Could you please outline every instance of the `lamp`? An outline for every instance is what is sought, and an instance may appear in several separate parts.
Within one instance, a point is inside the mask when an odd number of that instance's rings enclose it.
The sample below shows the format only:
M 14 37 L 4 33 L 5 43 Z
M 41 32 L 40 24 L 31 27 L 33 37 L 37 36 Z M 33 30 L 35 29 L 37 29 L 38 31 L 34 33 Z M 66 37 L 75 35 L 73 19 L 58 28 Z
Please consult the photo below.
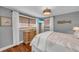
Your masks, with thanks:
M 79 33 L 79 27 L 73 27 L 74 32 L 75 31 L 78 31 Z
M 46 16 L 50 16 L 51 14 L 51 9 L 45 8 L 47 9 L 43 10 L 43 15 Z
M 79 27 L 73 27 L 74 32 L 75 30 L 74 34 L 79 40 Z

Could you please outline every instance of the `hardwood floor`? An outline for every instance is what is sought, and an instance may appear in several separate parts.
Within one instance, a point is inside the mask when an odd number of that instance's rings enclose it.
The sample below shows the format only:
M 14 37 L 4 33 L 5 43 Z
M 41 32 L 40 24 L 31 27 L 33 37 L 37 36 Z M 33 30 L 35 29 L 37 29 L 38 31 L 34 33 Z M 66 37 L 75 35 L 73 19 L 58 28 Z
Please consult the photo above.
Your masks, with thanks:
M 6 50 L 2 51 L 3 52 L 31 52 L 31 46 L 28 44 L 26 44 L 22 43 L 22 44 L 15 46 Z

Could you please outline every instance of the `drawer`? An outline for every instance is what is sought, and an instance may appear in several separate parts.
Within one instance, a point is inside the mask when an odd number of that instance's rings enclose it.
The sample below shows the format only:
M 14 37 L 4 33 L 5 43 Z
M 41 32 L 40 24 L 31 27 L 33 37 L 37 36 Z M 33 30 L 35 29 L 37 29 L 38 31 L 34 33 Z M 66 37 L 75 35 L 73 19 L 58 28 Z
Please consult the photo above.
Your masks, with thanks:
M 36 34 L 36 32 L 35 31 L 31 31 L 29 32 L 24 32 L 23 34 L 23 38 L 25 42 L 27 41 L 31 41 L 34 37 Z

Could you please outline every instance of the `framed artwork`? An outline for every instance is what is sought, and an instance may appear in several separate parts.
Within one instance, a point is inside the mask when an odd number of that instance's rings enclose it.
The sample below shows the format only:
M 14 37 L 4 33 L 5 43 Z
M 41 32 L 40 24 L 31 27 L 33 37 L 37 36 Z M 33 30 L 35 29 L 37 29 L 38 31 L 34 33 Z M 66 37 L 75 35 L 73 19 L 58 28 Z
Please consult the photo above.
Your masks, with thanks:
M 11 26 L 12 22 L 11 24 L 11 18 L 9 17 L 5 17 L 1 16 L 0 19 L 0 26 Z
M 59 24 L 62 24 L 69 23 L 70 25 L 71 21 L 71 20 L 66 21 L 68 20 L 64 20 L 56 22 Z

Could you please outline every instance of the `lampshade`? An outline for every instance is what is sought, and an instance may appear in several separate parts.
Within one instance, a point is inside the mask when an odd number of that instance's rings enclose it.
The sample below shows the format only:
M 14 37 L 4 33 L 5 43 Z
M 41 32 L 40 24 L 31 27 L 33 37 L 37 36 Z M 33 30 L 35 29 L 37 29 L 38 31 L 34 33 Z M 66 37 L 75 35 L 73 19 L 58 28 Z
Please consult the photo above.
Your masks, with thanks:
M 73 27 L 74 32 L 75 31 L 79 31 L 79 27 Z
M 50 16 L 51 14 L 51 9 L 46 8 L 43 12 L 43 15 L 46 16 Z

